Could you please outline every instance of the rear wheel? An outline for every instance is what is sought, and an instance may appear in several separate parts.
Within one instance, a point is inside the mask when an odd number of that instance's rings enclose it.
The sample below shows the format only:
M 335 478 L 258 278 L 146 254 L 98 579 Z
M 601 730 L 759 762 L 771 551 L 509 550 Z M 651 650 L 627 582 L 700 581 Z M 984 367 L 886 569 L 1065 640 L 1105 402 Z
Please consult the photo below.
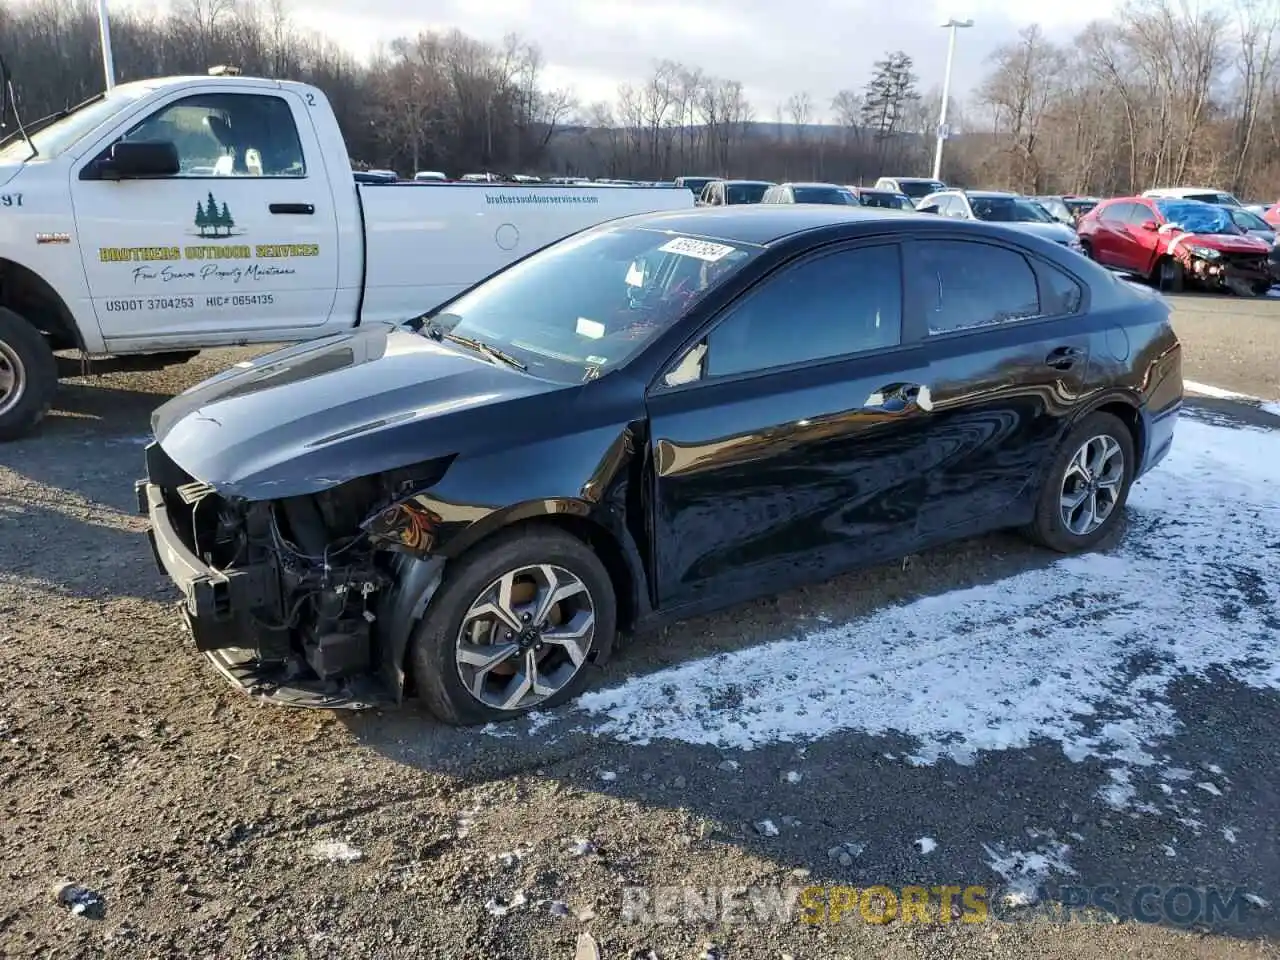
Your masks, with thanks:
M 6 308 L 0 307 L 0 441 L 14 440 L 31 432 L 50 408 L 58 383 L 56 358 L 44 336 L 21 316 Z
M 1080 241 L 1083 253 L 1088 258 L 1092 260 L 1095 259 L 1092 246 L 1091 241 L 1085 238 L 1081 238 Z
M 611 644 L 616 624 L 615 595 L 607 571 L 591 548 L 573 536 L 550 527 L 526 527 L 501 536 L 461 559 L 432 598 L 410 645 L 410 664 L 419 691 L 430 711 L 446 723 L 466 725 L 511 719 L 532 710 L 553 708 L 575 697 L 589 681 L 595 658 Z
M 1059 552 L 1070 553 L 1090 549 L 1110 534 L 1119 520 L 1131 486 L 1135 461 L 1133 440 L 1126 425 L 1112 414 L 1099 412 L 1090 415 L 1071 431 L 1048 470 L 1038 499 L 1035 517 L 1027 532 L 1034 541 Z

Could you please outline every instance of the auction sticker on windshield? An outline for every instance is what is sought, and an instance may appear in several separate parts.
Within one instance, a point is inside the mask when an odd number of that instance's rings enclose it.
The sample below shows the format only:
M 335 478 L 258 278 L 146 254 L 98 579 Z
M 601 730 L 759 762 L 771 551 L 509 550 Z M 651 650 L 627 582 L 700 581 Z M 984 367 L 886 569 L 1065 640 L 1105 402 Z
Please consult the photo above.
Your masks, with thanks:
M 688 256 L 709 262 L 717 262 L 735 251 L 734 247 L 722 244 L 685 237 L 680 237 L 670 241 L 658 249 L 662 252 Z

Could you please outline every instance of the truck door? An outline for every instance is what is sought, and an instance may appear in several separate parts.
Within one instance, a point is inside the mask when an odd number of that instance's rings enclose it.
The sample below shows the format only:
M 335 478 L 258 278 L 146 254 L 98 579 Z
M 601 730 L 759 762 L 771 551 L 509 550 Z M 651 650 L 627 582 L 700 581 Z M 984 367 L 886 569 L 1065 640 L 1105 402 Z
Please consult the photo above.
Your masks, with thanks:
M 122 134 L 103 141 L 71 175 L 71 190 L 86 279 L 107 350 L 156 348 L 258 339 L 297 339 L 328 321 L 336 295 L 339 256 L 334 198 L 311 119 L 298 95 L 288 90 L 226 92 L 213 87 L 208 92 L 187 88 Z M 173 142 L 181 168 L 175 176 L 117 180 L 102 178 L 100 163 L 119 140 Z

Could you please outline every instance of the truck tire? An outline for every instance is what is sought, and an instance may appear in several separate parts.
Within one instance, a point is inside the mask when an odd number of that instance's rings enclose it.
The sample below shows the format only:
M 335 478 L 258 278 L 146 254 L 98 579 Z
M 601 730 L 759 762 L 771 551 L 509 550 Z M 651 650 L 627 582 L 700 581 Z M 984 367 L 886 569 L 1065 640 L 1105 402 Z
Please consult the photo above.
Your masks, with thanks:
M 15 440 L 30 433 L 49 410 L 58 385 L 58 373 L 56 359 L 45 337 L 22 317 L 11 310 L 0 306 L 0 442 Z

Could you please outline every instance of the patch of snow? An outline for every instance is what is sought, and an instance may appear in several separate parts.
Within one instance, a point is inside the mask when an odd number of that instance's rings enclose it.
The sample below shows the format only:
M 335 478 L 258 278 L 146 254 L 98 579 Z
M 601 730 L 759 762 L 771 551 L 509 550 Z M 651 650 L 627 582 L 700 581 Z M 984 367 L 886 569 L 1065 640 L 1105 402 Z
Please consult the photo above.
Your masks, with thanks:
M 598 776 L 601 781 L 610 782 L 616 781 L 617 777 L 616 772 L 610 771 L 601 771 Z
M 1070 847 L 1060 843 L 1050 843 L 1030 852 L 1006 849 L 1002 844 L 982 844 L 988 858 L 987 865 L 1006 882 L 1004 902 L 1011 906 L 1021 906 L 1035 903 L 1039 898 L 1040 886 L 1055 874 L 1076 875 L 1076 871 L 1067 864 L 1067 857 Z
M 933 838 L 927 837 L 923 837 L 915 840 L 915 845 L 919 853 L 926 855 L 934 851 L 937 847 L 937 843 Z
M 784 777 L 785 781 L 790 784 L 799 784 L 803 779 L 802 774 L 796 771 L 787 771 Z
M 1224 827 L 1221 832 L 1224 838 L 1228 843 L 1235 844 L 1236 842 L 1236 834 L 1234 830 L 1228 827 Z
M 1111 782 L 1098 790 L 1099 797 L 1112 808 L 1118 810 L 1128 809 L 1136 796 L 1136 790 L 1132 783 L 1132 777 L 1130 769 L 1126 767 L 1112 767 L 1107 770 Z
M 1166 844 L 1161 846 L 1166 857 L 1171 858 L 1175 858 L 1177 855 L 1175 848 L 1170 845 Z
M 780 832 L 777 826 L 770 819 L 765 819 L 754 824 L 756 832 L 762 836 L 769 837 L 778 837 Z
M 1270 906 L 1270 902 L 1255 894 L 1247 893 L 1243 897 L 1251 904 L 1260 909 L 1265 909 Z
M 1262 402 L 1257 397 L 1228 390 L 1210 385 L 1184 379 L 1183 384 L 1185 391 L 1217 399 L 1250 401 L 1256 403 Z
M 1274 416 L 1280 417 L 1280 402 L 1266 402 L 1261 405 L 1260 409 L 1265 412 Z
M 1215 764 L 1207 764 L 1206 769 L 1211 773 L 1220 776 L 1224 773 L 1221 767 Z
M 497 724 L 491 722 L 480 728 L 479 733 L 492 737 L 499 738 L 509 738 L 517 736 L 517 733 L 510 724 Z
M 491 916 L 501 917 L 523 906 L 528 902 L 524 891 L 517 891 L 505 902 L 492 898 L 486 902 L 485 909 Z
M 1197 783 L 1197 787 L 1215 796 L 1223 796 L 1221 791 L 1215 784 L 1208 782 Z
M 1020 749 L 1039 741 L 1055 741 L 1072 761 L 1095 757 L 1130 765 L 1155 766 L 1160 743 L 1180 728 L 1167 694 L 1173 682 L 1219 671 L 1258 689 L 1280 687 L 1280 651 L 1258 605 L 1253 604 L 1233 573 L 1276 598 L 1280 592 L 1266 569 L 1268 545 L 1280 539 L 1280 432 L 1212 425 L 1182 418 L 1168 457 L 1133 488 L 1125 540 L 1112 551 L 1071 557 L 995 582 L 891 606 L 843 625 L 687 663 L 582 696 L 578 703 L 595 735 L 639 744 L 662 738 L 718 748 L 749 750 L 780 742 L 807 742 L 849 730 L 877 737 L 896 732 L 916 739 L 910 764 L 932 764 L 944 759 L 971 765 L 980 751 Z M 793 664 L 810 660 L 815 650 L 823 651 L 822 671 L 796 671 Z M 1230 623 L 1218 611 L 1229 600 L 1235 613 Z
M 348 864 L 360 861 L 364 858 L 363 852 L 346 842 L 329 840 L 318 842 L 311 847 L 311 853 L 314 858 L 327 861 L 331 863 Z

